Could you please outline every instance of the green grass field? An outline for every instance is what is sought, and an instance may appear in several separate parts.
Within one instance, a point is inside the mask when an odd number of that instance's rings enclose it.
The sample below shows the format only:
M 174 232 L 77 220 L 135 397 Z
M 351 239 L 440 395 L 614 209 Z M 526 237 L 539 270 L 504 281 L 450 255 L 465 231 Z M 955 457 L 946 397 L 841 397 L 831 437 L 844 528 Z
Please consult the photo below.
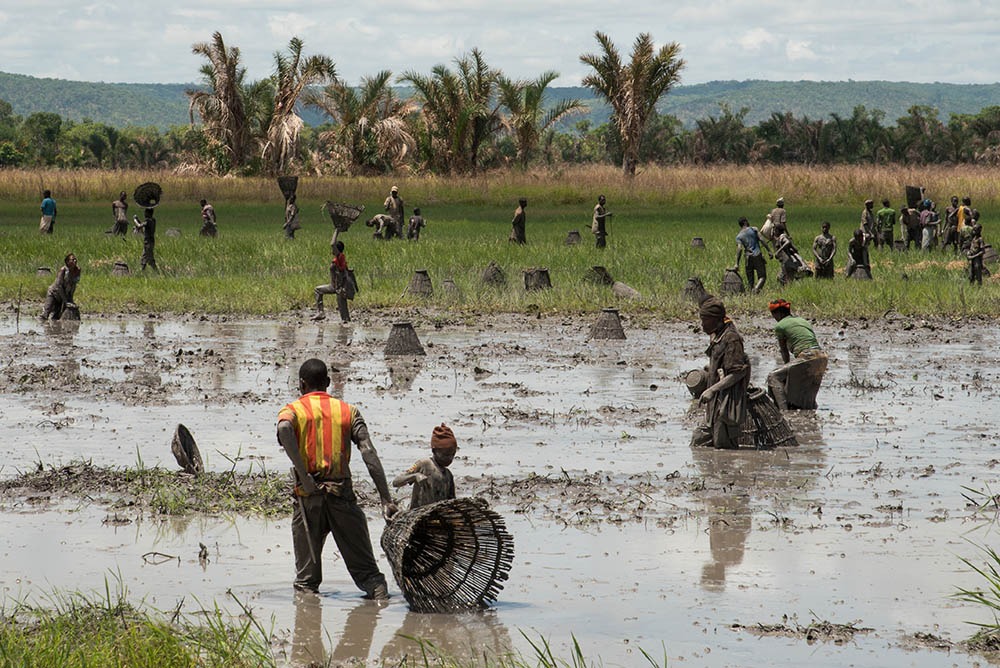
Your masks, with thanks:
M 716 173 L 701 190 L 683 193 L 644 188 L 640 179 L 630 190 L 611 184 L 607 175 L 563 175 L 484 182 L 411 178 L 400 183 L 408 210 L 420 205 L 428 224 L 419 243 L 375 241 L 361 220 L 341 236 L 361 287 L 353 311 L 417 306 L 464 315 L 538 310 L 547 313 L 591 312 L 614 304 L 628 312 L 670 319 L 690 319 L 693 306 L 679 296 L 687 277 L 698 276 L 713 293 L 735 257 L 736 218 L 744 214 L 758 227 L 772 204 L 770 188 L 753 189 L 739 183 L 739 172 L 730 172 L 731 187 L 721 185 Z M 157 210 L 157 259 L 161 272 L 138 273 L 141 238 L 130 233 L 126 239 L 107 237 L 113 192 L 99 202 L 90 189 L 118 191 L 108 176 L 77 182 L 59 202 L 60 212 L 53 236 L 38 235 L 38 202 L 9 192 L 0 205 L 0 299 L 11 309 L 21 297 L 22 314 L 36 315 L 52 277 L 35 275 L 40 265 L 58 269 L 66 252 L 76 253 L 84 274 L 75 299 L 85 313 L 155 312 L 275 315 L 312 308 L 312 287 L 328 281 L 330 222 L 320 210 L 322 188 L 299 188 L 303 227 L 293 243 L 282 239 L 283 204 L 273 182 L 190 178 L 165 186 L 165 201 Z M 829 219 L 840 244 L 835 281 L 804 280 L 782 289 L 776 283 L 778 264 L 768 263 L 768 284 L 760 295 L 727 296 L 726 302 L 734 313 L 765 312 L 767 301 L 779 295 L 791 300 L 797 311 L 815 317 L 872 317 L 891 309 L 913 316 L 994 316 L 1000 303 L 1000 284 L 988 278 L 982 288 L 968 286 L 963 262 L 950 253 L 872 253 L 875 281 L 844 280 L 846 245 L 862 208 L 817 193 L 818 204 L 789 203 L 789 229 L 806 258 L 821 221 Z M 353 180 L 336 181 L 327 191 L 359 193 L 339 199 L 368 206 L 365 215 L 379 212 L 388 181 Z M 607 250 L 596 250 L 589 229 L 593 203 L 590 194 L 606 187 L 613 216 Z M 639 301 L 619 303 L 606 287 L 589 284 L 582 277 L 592 265 L 604 265 L 614 277 L 641 292 Z M 218 214 L 220 237 L 200 239 L 199 189 L 222 193 L 212 200 Z M 517 247 L 506 242 L 518 193 L 528 196 L 527 247 Z M 521 272 L 530 267 L 548 267 L 554 289 L 542 292 L 525 292 Z M 428 269 L 436 292 L 429 300 L 405 294 L 409 279 L 415 269 Z M 506 271 L 508 286 L 498 289 L 481 286 L 480 273 L 493 260 Z M 115 261 L 127 261 L 135 275 L 121 279 L 110 274 Z M 991 242 L 991 203 L 980 204 L 987 243 Z M 447 277 L 463 292 L 460 300 L 449 298 L 440 287 Z M 563 241 L 572 228 L 582 233 L 583 244 L 568 247 Z M 699 251 L 690 245 L 693 236 L 703 237 L 708 248 Z M 166 235 L 169 227 L 181 230 L 179 239 Z M 129 214 L 142 212 L 132 203 Z

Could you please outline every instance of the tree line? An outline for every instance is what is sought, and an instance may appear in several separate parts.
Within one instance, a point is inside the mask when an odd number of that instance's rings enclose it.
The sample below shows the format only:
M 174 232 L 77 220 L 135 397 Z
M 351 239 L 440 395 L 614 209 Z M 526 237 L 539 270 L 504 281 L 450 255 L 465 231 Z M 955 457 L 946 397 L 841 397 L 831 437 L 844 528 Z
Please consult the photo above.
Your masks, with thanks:
M 490 64 L 478 48 L 426 73 L 380 71 L 351 87 L 338 78 L 335 64 L 328 56 L 306 53 L 304 43 L 296 37 L 274 56 L 272 75 L 260 80 L 248 79 L 239 48 L 227 45 L 218 31 L 206 42 L 194 44 L 191 51 L 203 58 L 200 86 L 187 91 L 191 125 L 168 128 L 117 128 L 88 120 L 73 122 L 48 111 L 17 117 L 9 104 L 0 99 L 0 166 L 126 169 L 186 168 L 223 174 L 273 174 L 289 173 L 376 174 L 402 171 L 465 174 L 486 170 L 564 163 L 618 164 L 628 176 L 641 164 L 743 164 L 1000 163 L 1000 106 L 986 107 L 976 114 L 952 114 L 946 122 L 932 106 L 916 105 L 890 125 L 882 111 L 858 105 L 850 116 L 833 113 L 819 120 L 780 111 L 753 126 L 746 123 L 747 109 L 720 105 L 719 111 L 686 127 L 675 116 L 656 113 L 657 102 L 679 83 L 684 64 L 677 42 L 656 47 L 650 34 L 640 34 L 624 56 L 606 34 L 595 32 L 598 49 L 579 58 L 590 69 L 582 84 L 609 104 L 611 121 L 593 127 L 589 121 L 572 121 L 585 107 L 576 99 L 546 102 L 546 90 L 559 74 L 549 70 L 532 79 L 512 79 Z M 305 106 L 319 110 L 329 121 L 317 127 L 306 126 L 299 113 Z M 403 99 L 397 86 L 406 85 L 414 94 Z

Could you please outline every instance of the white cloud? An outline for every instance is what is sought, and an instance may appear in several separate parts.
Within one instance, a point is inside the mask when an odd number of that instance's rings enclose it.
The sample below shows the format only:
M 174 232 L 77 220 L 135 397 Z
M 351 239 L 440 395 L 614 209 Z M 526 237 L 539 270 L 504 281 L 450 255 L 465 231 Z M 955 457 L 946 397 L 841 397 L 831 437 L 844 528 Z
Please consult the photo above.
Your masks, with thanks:
M 272 15 L 268 17 L 268 27 L 272 35 L 286 40 L 296 36 L 300 36 L 311 28 L 317 25 L 317 21 L 298 13 L 291 12 L 286 14 L 276 15 Z
M 743 33 L 736 41 L 739 46 L 746 51 L 758 52 L 765 46 L 773 44 L 774 40 L 771 32 L 763 28 L 755 28 Z
M 811 61 L 818 60 L 818 57 L 811 48 L 811 42 L 802 40 L 789 40 L 786 44 L 786 56 L 791 61 Z

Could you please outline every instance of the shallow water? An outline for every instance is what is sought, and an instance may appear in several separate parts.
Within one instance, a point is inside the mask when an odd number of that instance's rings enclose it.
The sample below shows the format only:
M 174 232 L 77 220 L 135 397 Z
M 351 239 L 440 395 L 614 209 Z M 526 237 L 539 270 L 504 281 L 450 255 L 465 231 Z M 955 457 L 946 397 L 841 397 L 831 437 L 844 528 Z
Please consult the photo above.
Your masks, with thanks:
M 132 593 L 163 609 L 226 600 L 227 589 L 275 624 L 288 658 L 300 661 L 322 641 L 327 652 L 375 660 L 408 651 L 395 633 L 424 636 L 460 653 L 464 646 L 530 649 L 520 632 L 543 636 L 563 651 L 574 633 L 587 655 L 611 665 L 637 665 L 639 648 L 690 665 L 885 665 L 975 665 L 973 657 L 921 648 L 906 638 L 919 631 L 958 641 L 973 633 L 966 620 L 990 621 L 985 614 L 947 598 L 957 587 L 979 584 L 957 557 L 979 557 L 971 541 L 988 544 L 997 535 L 991 519 L 967 507 L 963 486 L 984 490 L 997 487 L 998 418 L 994 407 L 1000 371 L 995 327 L 889 320 L 816 328 L 832 359 L 817 412 L 793 417 L 799 448 L 728 453 L 688 447 L 695 411 L 678 375 L 701 364 L 706 338 L 686 325 L 629 326 L 625 342 L 586 341 L 590 322 L 576 318 L 485 322 L 475 327 L 416 325 L 428 355 L 416 361 L 382 356 L 389 323 L 204 322 L 124 319 L 48 325 L 0 320 L 1 436 L 6 445 L 3 473 L 85 457 L 100 465 L 174 465 L 168 446 L 176 423 L 188 425 L 211 469 L 288 468 L 274 437 L 275 412 L 294 395 L 294 373 L 302 359 L 318 355 L 338 367 L 332 392 L 361 407 L 390 477 L 424 455 L 431 427 L 444 420 L 454 427 L 462 449 L 453 467 L 460 488 L 482 473 L 504 480 L 530 474 L 575 477 L 600 471 L 614 479 L 650 472 L 660 481 L 676 471 L 682 486 L 653 492 L 639 517 L 584 522 L 545 497 L 526 510 L 513 495 L 496 502 L 515 537 L 516 564 L 495 612 L 460 617 L 408 613 L 399 595 L 385 608 L 360 600 L 331 546 L 326 552 L 326 577 L 321 598 L 296 601 L 289 585 L 292 573 L 288 522 L 238 518 L 144 519 L 123 527 L 104 522 L 114 512 L 88 504 L 4 499 L 3 585 L 9 596 L 42 595 L 53 587 L 102 589 L 107 574 L 117 572 Z M 729 626 L 780 623 L 784 614 L 804 625 L 815 619 L 874 629 L 841 646 L 755 635 Z M 776 353 L 766 321 L 741 323 L 754 366 L 753 381 L 761 386 Z M 150 550 L 182 557 L 156 567 L 142 560 Z M 203 570 L 197 559 L 199 541 L 210 547 L 210 562 Z M 78 378 L 65 393 L 46 379 Z M 380 521 L 370 518 L 376 544 Z

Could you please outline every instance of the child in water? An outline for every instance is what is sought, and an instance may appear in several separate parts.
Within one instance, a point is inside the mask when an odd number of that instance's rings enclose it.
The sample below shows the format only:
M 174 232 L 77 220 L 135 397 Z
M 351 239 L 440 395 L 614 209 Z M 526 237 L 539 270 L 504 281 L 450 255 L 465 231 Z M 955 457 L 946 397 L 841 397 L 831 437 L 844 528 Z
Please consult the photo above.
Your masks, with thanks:
M 396 477 L 391 483 L 397 488 L 413 483 L 410 510 L 439 501 L 455 498 L 455 489 L 453 475 L 448 469 L 453 460 L 458 449 L 455 437 L 451 429 L 443 423 L 433 429 L 430 443 L 432 454 L 431 458 L 422 459 L 417 462 L 404 473 Z

